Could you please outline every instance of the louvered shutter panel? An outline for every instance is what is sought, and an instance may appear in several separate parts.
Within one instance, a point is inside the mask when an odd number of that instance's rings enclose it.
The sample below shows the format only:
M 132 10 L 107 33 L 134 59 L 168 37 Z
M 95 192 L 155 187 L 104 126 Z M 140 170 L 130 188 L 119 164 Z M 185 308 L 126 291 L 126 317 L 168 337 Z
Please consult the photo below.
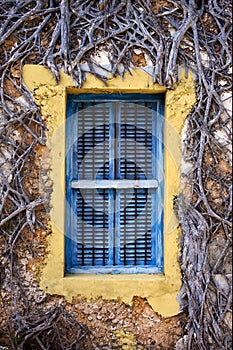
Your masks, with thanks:
M 119 197 L 120 203 L 120 255 L 119 264 L 126 266 L 151 265 L 152 261 L 152 247 L 151 226 L 152 228 L 151 215 L 152 210 L 151 203 L 151 193 L 146 189 L 135 189 L 131 190 L 120 191 Z
M 119 151 L 121 159 L 120 176 L 127 179 L 147 179 L 152 178 L 152 161 L 153 157 L 152 148 L 152 124 L 153 110 L 150 108 L 151 104 L 142 102 L 138 103 L 125 102 L 120 104 L 121 108 L 120 109 L 120 149 Z
M 70 106 L 68 110 L 67 135 L 66 186 L 67 197 L 66 240 L 66 271 L 71 273 L 88 272 L 118 273 L 125 272 L 162 272 L 162 208 L 163 196 L 162 175 L 158 171 L 158 161 L 163 169 L 161 132 L 163 132 L 163 122 L 158 113 L 160 103 L 152 101 L 155 97 L 137 101 L 137 95 L 111 95 L 109 101 L 105 101 L 106 96 L 100 95 L 83 96 L 70 97 Z M 152 181 L 147 185 L 147 180 Z M 159 187 L 153 184 L 159 183 Z
M 78 103 L 77 118 L 77 125 L 78 123 L 77 132 L 78 136 L 77 149 L 77 174 L 75 174 L 78 179 L 91 180 L 96 179 L 96 177 L 109 179 L 109 135 L 110 113 L 110 109 L 111 105 L 108 103 L 80 102 Z
M 109 179 L 109 155 L 110 149 L 109 136 L 110 114 L 110 105 L 106 103 L 80 102 L 78 105 L 77 119 L 78 127 L 77 157 L 77 179 L 82 180 Z M 76 203 L 77 217 L 77 266 L 103 266 L 107 265 L 109 254 L 109 239 L 108 235 L 109 231 L 108 221 L 109 203 L 109 195 L 107 190 L 86 189 L 81 190 L 77 190 L 77 199 Z
M 133 180 L 142 179 L 140 180 L 152 179 L 152 127 L 153 111 L 147 102 L 120 102 L 119 115 L 120 132 L 119 155 L 120 159 L 119 178 Z M 152 208 L 151 193 L 146 189 L 130 189 L 119 192 L 119 205 L 120 209 L 119 218 L 120 235 L 119 242 L 120 246 L 118 258 L 118 263 L 125 266 L 152 265 L 152 234 L 151 236 L 152 224 L 151 218 Z
M 77 200 L 76 204 L 77 212 L 77 234 L 78 238 L 77 243 L 77 266 L 103 266 L 107 265 L 109 248 L 108 243 L 109 242 L 108 235 L 109 230 L 108 227 L 108 191 L 104 190 L 101 196 L 103 200 L 96 199 L 96 195 L 95 190 L 88 189 L 88 190 L 77 191 Z
M 120 161 L 120 169 L 119 177 L 121 178 L 134 180 L 139 179 L 152 179 L 152 165 L 155 154 L 152 150 L 152 141 L 153 137 L 152 132 L 153 110 L 150 103 L 142 102 L 120 102 L 120 115 L 119 119 L 120 127 L 120 143 L 119 147 Z M 132 189 L 128 190 L 120 191 L 119 197 L 120 215 L 119 219 L 120 233 L 120 245 L 119 264 L 125 266 L 152 265 L 152 233 L 151 235 L 152 225 L 151 217 L 152 209 L 152 199 L 153 193 L 147 189 Z

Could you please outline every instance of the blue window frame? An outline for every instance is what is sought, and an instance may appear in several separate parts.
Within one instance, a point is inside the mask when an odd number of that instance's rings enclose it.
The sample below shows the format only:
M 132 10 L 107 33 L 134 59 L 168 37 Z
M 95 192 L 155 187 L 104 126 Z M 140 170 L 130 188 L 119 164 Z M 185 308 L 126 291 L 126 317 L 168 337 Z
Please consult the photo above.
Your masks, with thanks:
M 78 95 L 68 95 L 67 104 L 66 139 L 66 207 L 65 248 L 66 273 L 163 273 L 163 227 L 164 185 L 163 135 L 164 125 L 164 99 L 162 95 L 142 94 L 82 94 Z

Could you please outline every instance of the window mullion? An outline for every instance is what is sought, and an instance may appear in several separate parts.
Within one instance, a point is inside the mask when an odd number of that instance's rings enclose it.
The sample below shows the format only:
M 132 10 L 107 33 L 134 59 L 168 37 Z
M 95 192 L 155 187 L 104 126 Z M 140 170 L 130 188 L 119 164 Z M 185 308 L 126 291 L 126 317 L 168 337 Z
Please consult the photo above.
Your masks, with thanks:
M 121 169 L 120 171 L 121 165 L 121 109 L 122 103 L 120 102 L 116 102 L 115 105 L 115 123 L 116 127 L 115 132 L 115 179 L 120 179 L 121 177 Z M 115 264 L 119 266 L 120 260 L 120 191 L 116 189 L 115 194 Z
M 126 229 L 127 221 L 126 223 L 127 211 L 126 197 L 127 191 L 125 190 L 121 193 L 123 193 L 123 198 L 120 199 L 124 202 L 123 207 L 123 214 L 124 212 L 123 219 L 123 230 L 120 231 L 123 231 L 123 262 L 125 266 L 127 263 L 127 234 Z M 124 117 L 122 118 L 122 122 L 124 125 L 124 143 L 126 142 L 127 134 L 127 108 L 125 102 L 124 104 Z M 128 165 L 127 160 L 127 151 L 126 144 L 124 144 L 124 165 L 125 163 L 124 172 L 124 177 L 126 180 L 127 176 Z
M 157 225 L 158 218 L 157 214 L 158 204 L 158 191 L 156 190 L 151 193 L 152 207 L 151 226 L 151 244 L 152 260 L 152 264 L 155 265 L 157 264 L 157 238 L 158 234 Z M 158 133 L 157 128 L 158 124 L 157 119 L 157 111 L 156 107 L 157 105 L 156 103 L 152 105 L 152 178 L 155 179 L 157 174 L 157 168 L 159 159 L 158 158 L 157 137 Z
M 108 223 L 109 244 L 108 265 L 112 266 L 114 263 L 114 245 L 115 217 L 115 204 L 114 206 L 115 198 L 114 190 L 113 189 L 109 189 L 109 209 L 108 218 L 109 216 Z M 109 125 L 109 180 L 114 180 L 115 178 L 115 160 L 114 162 L 115 156 L 115 122 L 114 103 L 112 102 L 109 107 L 110 116 Z
M 82 266 L 86 265 L 85 264 L 85 238 L 84 231 L 85 233 L 84 226 L 84 222 L 85 218 L 84 211 L 84 206 L 82 202 L 82 209 L 81 207 L 82 212 L 81 217 L 81 254 Z M 82 109 L 80 105 L 79 111 L 80 109 L 80 114 L 77 119 L 81 121 L 81 125 L 80 128 L 81 134 L 78 129 L 77 131 L 77 134 L 78 138 L 77 142 L 79 142 L 79 140 L 80 134 L 82 138 L 83 136 L 85 131 L 85 127 L 83 119 L 83 116 L 84 102 L 80 103 L 82 105 Z M 82 159 L 84 158 L 85 154 L 85 137 L 83 138 L 82 151 Z M 81 175 L 80 173 L 79 176 L 84 179 L 85 172 L 84 163 L 82 169 Z M 79 122 L 77 120 L 77 128 L 78 126 Z M 79 235 L 79 232 L 76 233 Z
M 137 234 L 138 236 L 137 227 L 137 219 L 138 201 L 137 191 L 135 188 L 134 192 L 135 200 L 135 209 L 134 207 L 135 212 L 135 216 L 134 229 L 135 227 L 134 234 L 134 265 L 138 264 L 137 263 L 137 256 L 138 252 L 137 245 Z M 137 156 L 136 152 L 137 146 L 136 141 L 137 143 L 137 128 L 136 126 L 138 125 L 137 120 L 138 114 L 137 105 L 135 102 L 134 106 L 135 120 L 134 137 L 135 147 L 135 151 L 133 155 L 134 159 L 134 178 L 136 181 L 137 177 Z
M 107 145 L 106 144 L 106 105 L 107 104 L 103 103 L 103 126 L 104 142 L 103 147 L 104 147 L 103 172 L 103 178 L 106 179 L 106 164 L 108 161 L 108 159 L 106 159 L 106 148 L 109 146 Z M 108 236 L 107 238 L 108 232 L 108 228 L 106 228 L 105 223 L 104 221 L 103 236 L 103 266 L 107 265 L 106 264 L 106 237 L 108 243 Z M 106 208 L 106 202 L 105 200 L 106 190 L 103 191 L 104 195 L 103 207 L 104 219 L 107 214 L 106 210 L 108 210 L 108 208 Z
M 95 229 L 95 216 L 94 212 L 95 204 L 95 192 L 93 188 L 92 191 L 92 202 L 93 206 L 92 213 L 92 226 L 91 224 L 92 230 L 92 265 L 95 266 L 95 248 L 96 244 Z M 93 118 L 92 121 L 92 145 L 95 145 L 96 139 L 95 118 Z M 94 152 L 92 152 L 92 167 L 91 171 L 92 175 L 92 179 L 96 178 L 95 177 L 95 161 L 96 161 Z M 92 110 L 92 114 L 94 117 L 95 113 L 95 104 L 93 103 L 91 108 Z
M 145 157 L 145 171 L 147 179 L 149 175 L 148 162 L 148 137 L 147 133 L 149 133 L 150 132 L 148 126 L 149 119 L 148 112 L 149 107 L 147 103 L 146 105 L 145 110 L 145 124 L 146 128 L 145 145 L 145 150 L 146 148 Z M 147 264 L 148 246 L 148 230 L 150 230 L 150 225 L 148 225 L 148 215 L 145 215 L 145 251 L 144 262 L 146 266 Z

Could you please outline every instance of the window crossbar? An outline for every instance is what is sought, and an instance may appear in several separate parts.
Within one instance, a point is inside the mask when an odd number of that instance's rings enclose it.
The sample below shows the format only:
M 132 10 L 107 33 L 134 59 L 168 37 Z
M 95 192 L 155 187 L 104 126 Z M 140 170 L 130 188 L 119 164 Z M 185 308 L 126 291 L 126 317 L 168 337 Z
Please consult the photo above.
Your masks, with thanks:
M 71 181 L 71 188 L 76 189 L 129 189 L 138 189 L 142 188 L 147 189 L 154 189 L 158 188 L 158 181 L 154 179 L 152 180 L 77 180 Z

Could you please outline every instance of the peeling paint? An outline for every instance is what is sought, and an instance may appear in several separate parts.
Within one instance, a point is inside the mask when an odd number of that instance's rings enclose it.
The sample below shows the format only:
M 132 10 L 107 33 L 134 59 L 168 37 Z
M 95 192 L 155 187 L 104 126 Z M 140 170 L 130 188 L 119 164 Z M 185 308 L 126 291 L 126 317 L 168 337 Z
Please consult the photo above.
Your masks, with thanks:
M 125 350 L 132 350 L 143 349 L 142 347 L 138 347 L 137 345 L 137 341 L 133 333 L 125 331 L 122 329 L 123 330 L 118 330 L 113 333 L 113 339 L 114 343 L 113 348 L 115 348 Z

